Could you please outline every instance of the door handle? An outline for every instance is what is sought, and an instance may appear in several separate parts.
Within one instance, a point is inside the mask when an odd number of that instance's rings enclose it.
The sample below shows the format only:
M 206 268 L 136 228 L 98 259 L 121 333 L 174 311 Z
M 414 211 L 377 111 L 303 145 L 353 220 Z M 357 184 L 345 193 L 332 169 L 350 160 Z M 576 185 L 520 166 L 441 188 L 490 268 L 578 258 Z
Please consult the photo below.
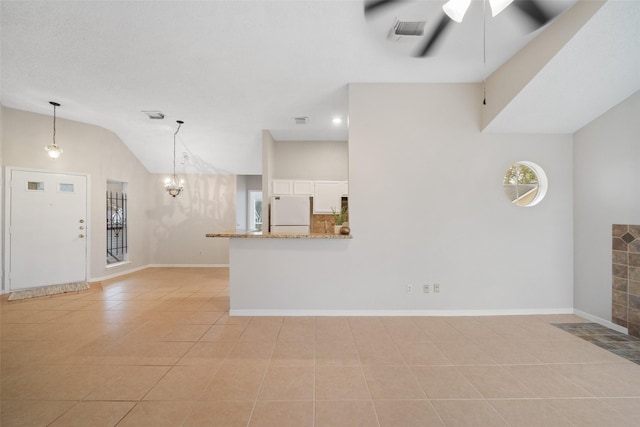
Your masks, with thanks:
M 84 238 L 84 234 L 79 234 L 79 238 Z
M 85 227 L 84 226 L 80 226 L 79 228 L 80 230 L 84 230 Z
M 80 223 L 84 223 L 85 222 L 84 219 L 80 219 L 79 222 Z

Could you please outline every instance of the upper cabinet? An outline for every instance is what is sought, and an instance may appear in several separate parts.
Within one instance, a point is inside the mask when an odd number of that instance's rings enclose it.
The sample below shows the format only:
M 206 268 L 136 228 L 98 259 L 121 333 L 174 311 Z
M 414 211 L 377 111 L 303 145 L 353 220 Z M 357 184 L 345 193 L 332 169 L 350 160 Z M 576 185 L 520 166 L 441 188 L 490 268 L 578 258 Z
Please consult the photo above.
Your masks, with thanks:
M 291 195 L 293 192 L 293 180 L 272 180 L 272 195 Z
M 315 182 L 311 180 L 293 180 L 293 194 L 296 195 L 314 196 L 315 186 Z
M 341 198 L 348 196 L 348 181 L 330 181 L 324 180 L 320 181 L 306 180 L 273 179 L 272 184 L 272 195 L 280 195 L 313 196 L 313 212 L 317 214 L 329 214 L 340 211 L 341 207 Z
M 341 208 L 341 199 L 343 195 L 344 185 L 344 181 L 315 181 L 315 192 L 313 200 L 313 212 L 316 214 L 330 214 L 334 212 L 340 212 Z
M 276 179 L 272 181 L 272 195 L 291 195 L 310 196 L 314 196 L 315 181 L 309 180 L 298 180 Z
M 348 181 L 341 181 L 341 187 L 342 195 L 343 197 L 347 197 L 349 193 L 348 190 Z

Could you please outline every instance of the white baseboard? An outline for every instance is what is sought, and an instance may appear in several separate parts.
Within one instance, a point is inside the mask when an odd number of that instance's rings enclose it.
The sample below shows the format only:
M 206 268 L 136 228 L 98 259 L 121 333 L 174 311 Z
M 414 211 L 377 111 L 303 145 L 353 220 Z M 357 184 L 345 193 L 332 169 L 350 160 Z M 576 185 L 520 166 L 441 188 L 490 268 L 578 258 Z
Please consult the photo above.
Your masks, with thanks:
M 150 264 L 146 267 L 161 268 L 224 268 L 228 268 L 230 264 Z
M 90 283 L 93 283 L 102 281 L 107 280 L 132 273 L 143 270 L 149 267 L 148 265 L 143 265 L 145 266 L 140 266 L 133 268 L 128 269 L 119 271 L 109 275 L 91 278 L 87 281 Z
M 258 309 L 232 309 L 230 311 L 230 315 L 235 316 L 343 316 L 347 317 L 360 316 L 376 316 L 383 317 L 394 316 L 398 317 L 405 316 L 439 316 L 443 317 L 462 316 L 485 316 L 530 315 L 561 314 L 574 314 L 573 308 L 549 309 L 518 309 L 514 310 L 510 309 L 500 310 L 300 310 Z
M 129 274 L 149 268 L 221 268 L 228 267 L 228 264 L 149 264 L 137 267 L 124 270 L 108 275 L 89 279 L 88 282 L 92 283 L 112 279 L 121 276 Z
M 593 322 L 622 333 L 628 334 L 628 329 L 618 325 L 606 320 L 590 314 L 580 310 L 574 309 L 573 311 L 575 315 L 582 317 Z

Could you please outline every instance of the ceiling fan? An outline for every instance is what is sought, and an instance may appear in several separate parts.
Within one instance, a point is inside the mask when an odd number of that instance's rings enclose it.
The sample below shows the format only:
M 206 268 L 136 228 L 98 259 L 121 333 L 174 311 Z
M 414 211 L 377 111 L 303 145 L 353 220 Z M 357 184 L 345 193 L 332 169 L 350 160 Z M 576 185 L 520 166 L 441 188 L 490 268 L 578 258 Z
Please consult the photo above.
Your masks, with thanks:
M 417 57 L 424 57 L 432 55 L 435 46 L 452 21 L 461 22 L 472 0 L 450 0 L 442 5 L 442 13 L 436 25 L 428 36 L 424 37 L 424 40 L 413 55 Z M 535 30 L 545 25 L 554 18 L 555 14 L 550 13 L 543 8 L 538 0 L 488 0 L 492 13 L 493 18 L 511 4 L 526 16 L 532 23 Z M 407 0 L 365 0 L 364 7 L 364 15 L 368 18 L 392 6 L 405 2 Z M 424 36 L 424 21 L 419 22 L 397 22 L 393 29 L 394 33 L 399 36 L 407 35 L 414 36 Z

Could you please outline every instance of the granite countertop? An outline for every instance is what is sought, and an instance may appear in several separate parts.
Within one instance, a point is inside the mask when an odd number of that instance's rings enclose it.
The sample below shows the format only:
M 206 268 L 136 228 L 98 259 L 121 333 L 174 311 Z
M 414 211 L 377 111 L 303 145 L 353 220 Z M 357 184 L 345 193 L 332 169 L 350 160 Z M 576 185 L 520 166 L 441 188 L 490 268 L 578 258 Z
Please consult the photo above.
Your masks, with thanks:
M 351 239 L 353 235 L 347 235 L 323 233 L 297 234 L 277 233 L 263 233 L 262 231 L 248 230 L 242 230 L 238 229 L 236 230 L 232 230 L 215 233 L 208 233 L 204 236 L 214 238 L 265 238 L 274 239 L 272 238 L 281 239 Z

